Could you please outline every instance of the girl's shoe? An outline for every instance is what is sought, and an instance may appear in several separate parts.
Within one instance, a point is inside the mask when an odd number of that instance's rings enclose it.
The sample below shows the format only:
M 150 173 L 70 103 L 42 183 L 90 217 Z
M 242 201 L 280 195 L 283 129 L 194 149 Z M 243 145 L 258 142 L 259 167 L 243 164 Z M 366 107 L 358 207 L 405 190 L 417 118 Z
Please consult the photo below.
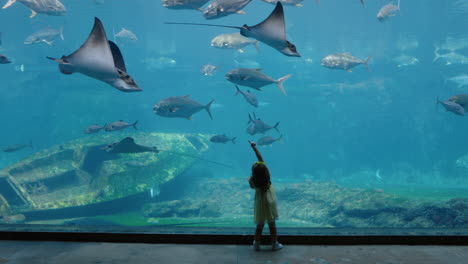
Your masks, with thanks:
M 282 244 L 278 242 L 274 242 L 272 245 L 272 251 L 276 251 L 282 249 L 283 247 L 283 245 Z
M 260 251 L 260 243 L 254 240 L 253 245 L 253 249 L 256 251 Z

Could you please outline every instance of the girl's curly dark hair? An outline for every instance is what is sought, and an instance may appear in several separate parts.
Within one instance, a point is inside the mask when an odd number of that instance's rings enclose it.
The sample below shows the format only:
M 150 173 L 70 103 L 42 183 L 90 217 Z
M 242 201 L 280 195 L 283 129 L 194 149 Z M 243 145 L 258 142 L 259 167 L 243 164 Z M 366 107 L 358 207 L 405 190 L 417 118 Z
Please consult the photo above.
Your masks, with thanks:
M 257 162 L 253 164 L 252 169 L 252 180 L 255 186 L 255 188 L 259 188 L 263 190 L 263 191 L 267 191 L 271 184 L 269 171 L 265 163 L 261 162 Z

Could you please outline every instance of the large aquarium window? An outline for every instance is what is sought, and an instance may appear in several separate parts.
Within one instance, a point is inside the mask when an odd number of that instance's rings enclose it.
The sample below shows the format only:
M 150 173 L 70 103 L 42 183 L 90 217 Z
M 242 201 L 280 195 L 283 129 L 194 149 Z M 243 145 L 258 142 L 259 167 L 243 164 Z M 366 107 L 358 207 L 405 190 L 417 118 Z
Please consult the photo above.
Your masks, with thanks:
M 468 123 L 466 115 L 468 104 L 468 1 L 330 0 L 262 0 L 167 0 L 159 1 L 137 0 L 3 0 L 0 22 L 0 121 L 0 230 L 29 227 L 102 230 L 187 229 L 254 228 L 254 191 L 247 182 L 257 158 L 248 141 L 256 142 L 270 173 L 277 199 L 279 232 L 284 228 L 304 228 L 313 232 L 314 228 L 368 228 L 462 230 L 468 226 Z

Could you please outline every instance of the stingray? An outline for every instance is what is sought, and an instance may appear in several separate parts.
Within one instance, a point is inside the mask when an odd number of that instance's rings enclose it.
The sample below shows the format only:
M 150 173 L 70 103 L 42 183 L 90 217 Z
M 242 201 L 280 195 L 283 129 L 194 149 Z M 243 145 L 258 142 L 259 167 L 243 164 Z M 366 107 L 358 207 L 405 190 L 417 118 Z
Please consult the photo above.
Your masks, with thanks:
M 123 57 L 117 45 L 113 42 L 108 40 L 103 25 L 99 19 L 95 17 L 95 22 L 92 30 L 86 42 L 75 52 L 67 56 L 63 56 L 59 59 L 48 57 L 46 58 L 56 61 L 59 65 L 60 71 L 64 74 L 70 74 L 78 72 L 109 84 L 121 91 L 128 92 L 142 91 L 131 76 L 127 72 Z
M 265 20 L 258 24 L 253 26 L 249 26 L 245 24 L 241 27 L 211 24 L 191 23 L 169 22 L 165 22 L 165 24 L 199 25 L 204 26 L 224 27 L 231 28 L 240 29 L 240 34 L 243 36 L 253 38 L 270 46 L 287 56 L 300 57 L 300 56 L 296 49 L 296 46 L 287 40 L 286 39 L 286 31 L 285 27 L 283 5 L 278 1 L 275 8 L 272 12 Z
M 106 145 L 103 149 L 109 152 L 114 153 L 136 153 L 149 152 L 153 152 L 157 153 L 160 151 L 155 147 L 149 147 L 141 145 L 135 143 L 134 139 L 130 137 L 126 137 L 120 141 L 116 142 Z

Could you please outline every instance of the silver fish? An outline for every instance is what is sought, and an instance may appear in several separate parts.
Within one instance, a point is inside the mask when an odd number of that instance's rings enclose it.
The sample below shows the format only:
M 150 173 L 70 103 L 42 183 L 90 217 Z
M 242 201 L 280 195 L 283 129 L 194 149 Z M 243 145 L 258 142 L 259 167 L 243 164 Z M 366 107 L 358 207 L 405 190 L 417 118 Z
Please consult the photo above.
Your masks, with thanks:
M 142 60 L 143 64 L 147 65 L 146 66 L 146 69 L 150 71 L 157 70 L 163 70 L 169 68 L 173 68 L 177 66 L 177 61 L 174 59 L 167 57 L 162 56 L 164 57 L 154 58 L 146 58 Z
M 396 67 L 401 67 L 412 66 L 420 63 L 418 59 L 412 56 L 411 56 L 404 54 L 400 54 L 400 55 L 392 59 L 392 61 L 398 66 Z
M 191 96 L 190 95 L 185 95 L 187 96 L 170 97 L 160 101 L 154 105 L 153 109 L 156 114 L 164 117 L 175 118 L 186 118 L 190 120 L 192 117 L 192 115 L 204 109 L 207 111 L 211 119 L 213 119 L 211 114 L 210 107 L 214 100 L 211 100 L 207 105 L 203 105 L 189 98 Z
M 95 124 L 93 125 L 92 125 L 86 128 L 84 131 L 85 134 L 90 134 L 97 133 L 101 130 L 105 128 L 108 125 L 106 124 L 103 126 L 102 127 L 96 124 Z
M 244 92 L 240 90 L 238 86 L 236 84 L 235 86 L 237 91 L 235 95 L 242 94 L 245 100 L 251 105 L 255 107 L 258 107 L 259 104 L 257 98 L 249 91 Z
M 67 11 L 64 5 L 58 0 L 8 0 L 8 2 L 1 8 L 5 9 L 9 7 L 16 2 L 20 2 L 27 7 L 32 11 L 30 18 L 32 18 L 39 13 L 47 15 L 56 16 L 61 16 L 65 15 L 66 11 Z
M 206 76 L 212 76 L 217 69 L 219 67 L 209 64 L 205 64 L 207 65 L 202 66 L 201 71 L 202 74 Z
M 123 28 L 117 33 L 113 32 L 114 34 L 114 40 L 117 41 L 117 40 L 121 42 L 136 42 L 138 39 L 136 35 L 131 31 L 127 29 Z
M 262 146 L 268 145 L 272 145 L 273 143 L 277 141 L 281 141 L 282 137 L 282 135 L 279 136 L 281 137 L 275 138 L 274 138 L 270 136 L 265 136 L 261 138 L 257 141 L 257 145 Z
M 256 117 L 255 113 L 253 113 L 253 119 L 249 113 L 249 119 L 248 124 L 252 123 L 251 124 L 247 129 L 247 133 L 251 135 L 260 134 L 264 134 L 271 129 L 275 129 L 278 133 L 279 131 L 278 127 L 280 123 L 281 122 L 277 122 L 274 126 L 271 126 L 267 124 L 259 118 Z
M 468 86 L 468 75 L 466 74 L 460 74 L 462 75 L 455 76 L 447 79 L 446 81 L 449 81 L 454 83 L 458 85 L 456 86 L 459 88 L 465 87 L 463 86 Z
M 398 0 L 398 4 L 396 6 L 391 3 L 388 4 L 382 7 L 379 11 L 377 15 L 377 19 L 382 22 L 389 19 L 391 17 L 395 16 L 396 11 L 400 11 L 400 0 Z
M 346 53 L 329 55 L 322 59 L 321 64 L 323 66 L 327 68 L 334 69 L 341 69 L 349 72 L 353 71 L 351 69 L 358 65 L 363 64 L 368 70 L 368 63 L 371 57 L 366 58 L 364 61 L 360 60 L 355 57 L 351 55 L 352 54 L 348 52 Z
M 232 83 L 253 88 L 260 91 L 262 87 L 274 83 L 276 83 L 280 90 L 286 95 L 286 92 L 283 86 L 283 82 L 292 76 L 292 74 L 287 75 L 276 80 L 273 79 L 269 76 L 261 72 L 261 69 L 236 68 L 226 73 L 226 79 L 232 82 Z
M 202 7 L 202 6 L 206 4 L 210 0 L 162 0 L 162 5 L 167 8 L 170 9 L 189 9 L 198 10 L 202 12 L 203 12 Z
M 137 130 L 136 123 L 137 125 L 138 121 L 136 121 L 132 124 L 127 123 L 121 120 L 117 120 L 119 121 L 115 121 L 105 126 L 104 129 L 107 132 L 111 132 L 116 131 L 123 130 L 129 127 L 133 127 L 136 131 Z
M 443 101 L 439 101 L 441 100 L 437 99 L 437 103 L 440 103 L 446 110 L 447 111 L 454 113 L 458 115 L 464 116 L 465 114 L 465 110 L 460 104 L 453 102 L 449 100 Z
M 249 45 L 254 45 L 258 52 L 260 52 L 259 45 L 258 47 L 259 41 L 257 40 L 251 40 L 248 38 L 243 36 L 238 32 L 234 33 L 222 34 L 215 37 L 211 40 L 211 46 L 214 47 L 222 49 L 234 49 L 242 53 L 244 53 L 243 48 Z
M 437 46 L 435 46 L 434 54 L 435 54 L 433 61 L 434 62 L 438 61 L 447 66 L 449 65 L 456 64 L 468 64 L 468 57 L 459 53 L 452 51 L 449 52 L 444 54 L 440 54 L 439 52 L 441 48 Z
M 32 44 L 45 43 L 51 46 L 54 46 L 54 42 L 56 38 L 60 36 L 61 39 L 64 40 L 63 29 L 63 25 L 62 25 L 59 30 L 57 30 L 49 26 L 38 31 L 29 36 L 24 40 L 24 44 L 28 45 Z
M 245 12 L 241 10 L 248 4 L 253 0 L 214 0 L 205 10 L 202 15 L 207 19 L 215 19 L 223 17 L 228 15 L 237 13 L 238 14 L 245 14 Z
M 64 74 L 70 74 L 78 72 L 98 80 L 105 82 L 123 92 L 131 92 L 142 91 L 131 76 L 127 74 L 127 72 L 123 57 L 117 45 L 113 42 L 108 40 L 103 25 L 99 19 L 95 17 L 95 22 L 92 31 L 84 44 L 75 52 L 67 56 L 63 56 L 59 59 L 48 57 L 46 58 L 56 61 L 59 65 L 60 71 Z
M 211 137 L 210 140 L 211 142 L 216 143 L 222 143 L 224 144 L 230 141 L 234 144 L 235 144 L 235 141 L 236 137 L 230 138 L 223 134 L 224 135 L 216 135 Z

